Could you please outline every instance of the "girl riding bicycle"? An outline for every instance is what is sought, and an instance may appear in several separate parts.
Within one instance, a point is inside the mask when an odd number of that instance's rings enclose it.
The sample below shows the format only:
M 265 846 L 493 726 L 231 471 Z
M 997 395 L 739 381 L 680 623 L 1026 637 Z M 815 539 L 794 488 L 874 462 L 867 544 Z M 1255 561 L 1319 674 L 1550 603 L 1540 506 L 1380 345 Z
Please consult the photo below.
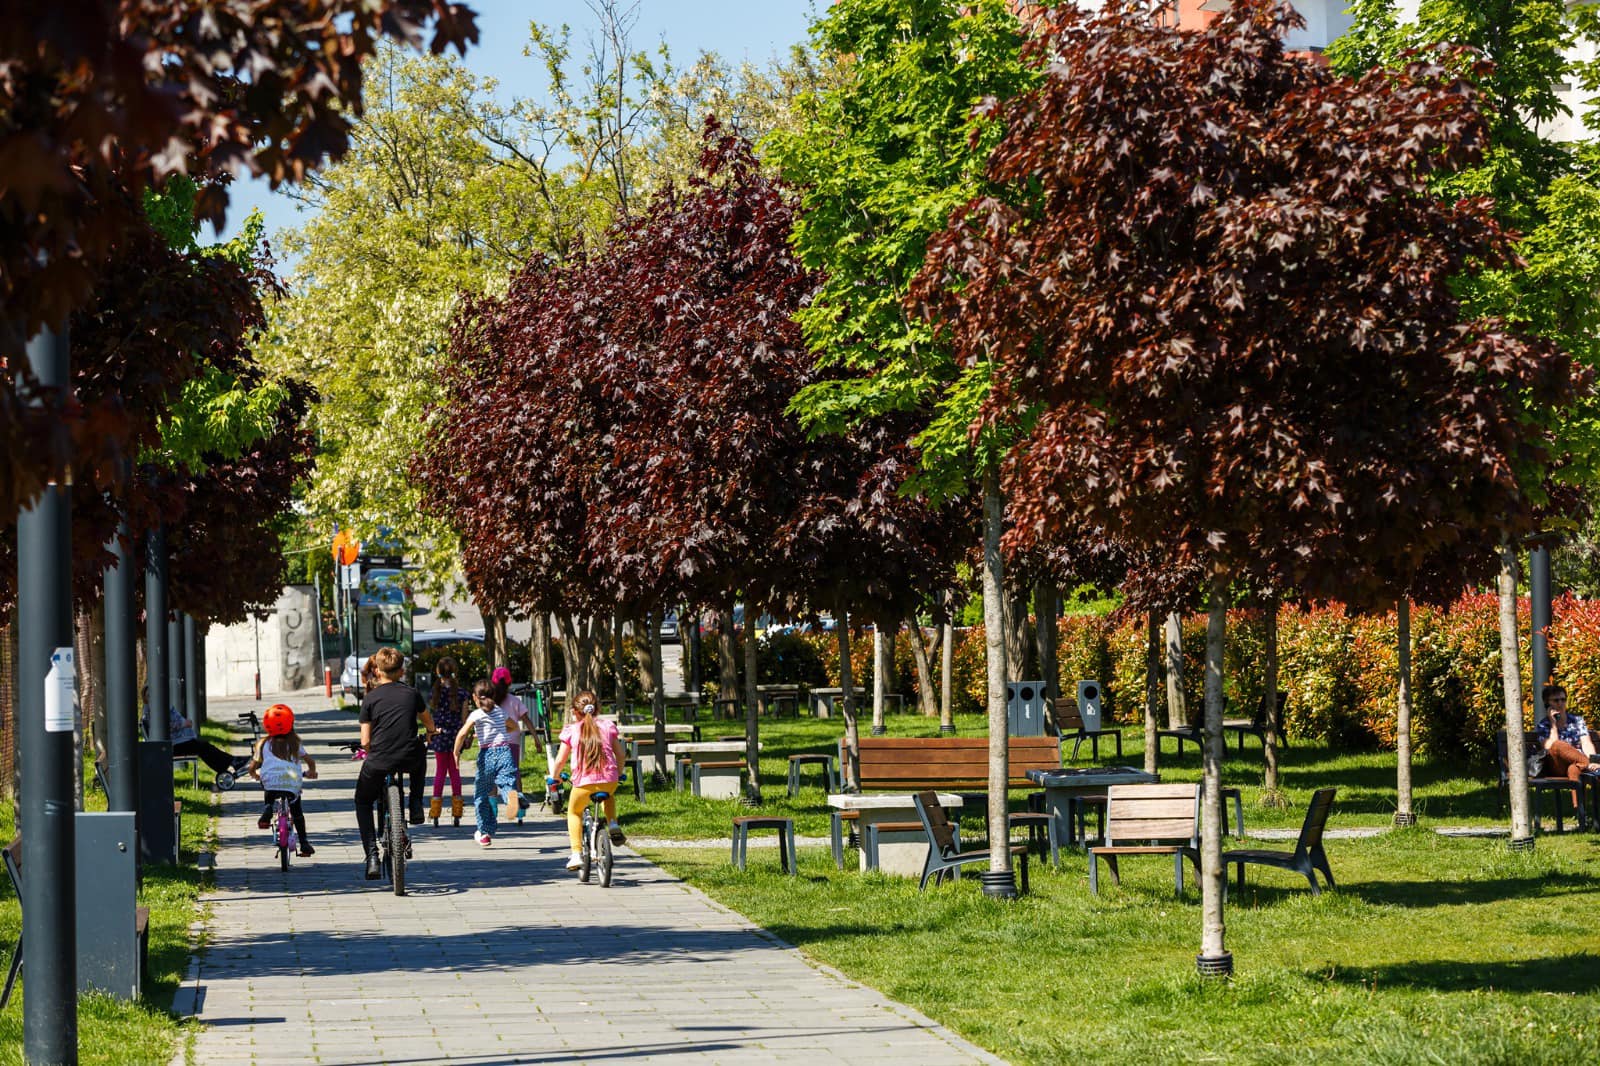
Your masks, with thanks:
M 569 870 L 582 869 L 582 816 L 595 792 L 603 791 L 608 793 L 603 805 L 611 840 L 621 845 L 625 838 L 616 817 L 616 791 L 624 758 L 616 721 L 598 718 L 598 699 L 592 691 L 581 691 L 570 704 L 577 717 L 562 729 L 557 757 L 549 772 L 551 779 L 558 778 L 570 755 L 573 760 L 573 786 L 568 803 L 567 813 L 572 854 L 567 864 Z
M 294 730 L 294 712 L 285 704 L 275 704 L 263 714 L 262 724 L 265 735 L 257 744 L 248 767 L 250 774 L 261 781 L 264 789 L 265 806 L 258 822 L 258 828 L 269 829 L 275 803 L 280 798 L 288 801 L 290 813 L 299 842 L 297 855 L 307 858 L 315 853 L 307 837 L 301 801 L 302 779 L 311 780 L 317 777 L 315 762 Z M 306 772 L 300 772 L 303 761 Z

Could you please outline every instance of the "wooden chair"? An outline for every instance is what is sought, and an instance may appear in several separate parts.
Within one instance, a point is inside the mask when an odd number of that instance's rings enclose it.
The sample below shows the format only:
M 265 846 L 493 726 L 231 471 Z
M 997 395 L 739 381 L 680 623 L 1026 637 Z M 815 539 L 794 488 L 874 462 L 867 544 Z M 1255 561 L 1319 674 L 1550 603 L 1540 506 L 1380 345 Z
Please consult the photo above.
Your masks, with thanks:
M 1177 755 L 1180 759 L 1184 755 L 1184 743 L 1193 743 L 1199 751 L 1203 751 L 1203 732 L 1201 726 L 1186 724 L 1180 726 L 1156 730 L 1158 749 L 1162 738 L 1172 737 L 1178 741 Z
M 1263 695 L 1252 718 L 1223 718 L 1222 729 L 1225 735 L 1229 732 L 1235 733 L 1237 738 L 1237 749 L 1242 755 L 1244 748 L 1244 740 L 1247 735 L 1254 735 L 1264 748 L 1268 723 L 1266 708 L 1266 697 Z M 1276 706 L 1271 723 L 1275 728 L 1279 746 L 1283 747 L 1287 745 L 1282 725 L 1283 721 L 1283 711 L 1287 698 L 1287 692 L 1281 690 L 1277 692 Z
M 1535 833 L 1542 832 L 1540 799 L 1542 794 L 1550 794 L 1555 797 L 1553 805 L 1558 833 L 1564 831 L 1563 794 L 1572 796 L 1580 829 L 1586 829 L 1589 825 L 1586 806 L 1583 802 L 1584 782 L 1561 777 L 1530 775 L 1528 780 L 1532 802 L 1533 829 Z M 1499 776 L 1499 796 L 1503 807 L 1507 803 L 1509 795 L 1508 743 L 1505 729 L 1496 732 L 1496 747 Z M 1537 749 L 1537 733 L 1527 730 L 1524 735 L 1524 751 L 1529 754 Z
M 948 876 L 958 877 L 961 866 L 976 862 L 987 862 L 991 856 L 988 849 L 964 852 L 959 849 L 956 832 L 935 792 L 929 790 L 915 793 L 913 797 L 922 826 L 928 835 L 929 847 L 924 869 L 919 884 L 919 889 L 924 891 L 931 876 L 937 886 Z M 1028 845 L 1010 846 L 1011 855 L 1020 858 L 1020 889 L 1023 894 L 1029 893 L 1028 858 Z
M 1098 761 L 1098 743 L 1103 736 L 1113 738 L 1117 759 L 1123 758 L 1121 729 L 1104 726 L 1097 695 L 1088 699 L 1080 699 L 1073 712 L 1056 718 L 1061 731 L 1063 744 L 1070 737 L 1074 742 L 1070 761 L 1076 762 L 1081 744 L 1086 740 L 1091 741 L 1091 759 Z M 1080 682 L 1080 689 L 1092 683 Z
M 1118 857 L 1130 855 L 1173 855 L 1176 891 L 1181 896 L 1183 889 L 1183 863 L 1186 858 L 1193 863 L 1199 876 L 1198 837 L 1200 786 L 1196 784 L 1131 784 L 1111 786 L 1107 791 L 1105 845 L 1090 847 L 1090 886 L 1092 894 L 1098 894 L 1098 865 L 1101 858 L 1105 859 L 1114 881 L 1120 884 Z
M 1252 863 L 1280 868 L 1299 873 L 1308 878 L 1312 895 L 1319 895 L 1320 891 L 1315 874 L 1321 872 L 1330 888 L 1336 887 L 1322 843 L 1322 837 L 1337 788 L 1318 789 L 1314 794 L 1293 853 L 1263 849 L 1245 849 L 1223 852 L 1222 865 L 1233 864 L 1237 866 L 1236 884 L 1241 891 L 1245 885 L 1245 865 Z

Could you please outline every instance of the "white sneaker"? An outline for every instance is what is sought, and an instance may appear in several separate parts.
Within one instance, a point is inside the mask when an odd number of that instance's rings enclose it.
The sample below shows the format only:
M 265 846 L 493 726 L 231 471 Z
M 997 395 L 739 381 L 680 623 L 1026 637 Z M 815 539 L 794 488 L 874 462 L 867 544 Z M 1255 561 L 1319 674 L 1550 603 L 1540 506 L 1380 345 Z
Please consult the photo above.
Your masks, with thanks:
M 574 852 L 570 857 L 566 865 L 566 869 L 571 870 L 580 870 L 582 866 L 582 854 Z
M 475 841 L 481 846 L 486 848 L 492 845 L 491 837 L 488 834 L 475 831 L 474 836 Z

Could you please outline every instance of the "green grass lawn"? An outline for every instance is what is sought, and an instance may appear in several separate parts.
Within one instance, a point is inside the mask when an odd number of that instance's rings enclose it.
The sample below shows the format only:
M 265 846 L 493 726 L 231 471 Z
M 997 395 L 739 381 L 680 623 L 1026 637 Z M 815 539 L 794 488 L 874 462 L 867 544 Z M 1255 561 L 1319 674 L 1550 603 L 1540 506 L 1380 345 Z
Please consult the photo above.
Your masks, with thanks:
M 1499 839 L 1443 839 L 1425 828 L 1432 824 L 1493 825 L 1502 821 L 1488 769 L 1434 762 L 1416 768 L 1417 796 L 1423 828 L 1327 843 L 1339 889 L 1313 899 L 1296 875 L 1252 867 L 1250 888 L 1230 899 L 1226 921 L 1237 974 L 1231 983 L 1206 983 L 1194 975 L 1201 928 L 1197 889 L 1174 898 L 1171 862 L 1164 857 L 1125 860 L 1122 887 L 1105 882 L 1098 900 L 1087 892 L 1087 859 L 1072 852 L 1055 871 L 1033 860 L 1033 895 L 1013 904 L 984 899 L 974 877 L 919 895 L 914 882 L 874 875 L 836 871 L 825 847 L 801 849 L 799 878 L 779 875 L 774 850 L 753 849 L 749 873 L 735 871 L 722 848 L 645 850 L 650 858 L 824 962 L 924 1012 L 1009 1060 L 1026 1063 L 1107 1062 L 1593 1063 L 1600 1052 L 1600 956 L 1588 931 L 1600 909 L 1600 834 L 1543 835 L 1533 855 L 1512 854 Z M 1312 789 L 1332 783 L 1341 789 L 1330 826 L 1388 825 L 1393 811 L 1393 755 L 1331 753 L 1323 746 L 1298 744 L 1283 755 L 1288 811 L 1260 807 L 1261 756 L 1251 741 L 1244 757 L 1229 756 L 1224 779 L 1243 788 L 1248 826 L 1298 827 Z M 763 722 L 763 778 L 768 810 L 794 815 L 800 834 L 825 836 L 828 824 L 821 791 L 810 786 L 793 802 L 784 796 L 783 774 L 789 752 L 827 749 L 840 732 L 838 721 Z M 641 809 L 625 796 L 622 815 L 629 834 L 685 840 L 727 837 L 736 803 L 702 801 L 657 788 Z M 1161 771 L 1166 780 L 1197 780 L 1200 761 L 1192 748 L 1181 762 L 1168 749 Z M 935 724 L 914 716 L 891 716 L 891 735 L 933 735 Z M 1140 765 L 1138 737 L 1125 736 L 1125 763 Z M 964 735 L 982 731 L 976 718 L 957 723 Z M 702 723 L 707 736 L 737 730 Z
M 201 789 L 189 789 L 190 774 L 186 769 L 175 777 L 175 797 L 183 802 L 181 821 L 181 861 L 177 867 L 146 867 L 139 904 L 150 908 L 149 965 L 141 1002 L 127 1003 L 99 994 L 79 998 L 79 1059 L 84 1063 L 166 1065 L 183 1037 L 183 1027 L 169 1009 L 191 954 L 190 928 L 198 915 L 197 899 L 210 875 L 195 868 L 196 854 L 210 843 L 212 811 L 209 769 L 201 768 Z M 25 967 L 18 992 L 0 1018 L 0 1063 L 22 1063 L 23 1009 L 27 972 Z M 7 966 L 21 925 L 21 908 L 7 878 L 0 878 L 0 945 Z M 244 753 L 241 738 L 210 722 L 204 728 L 205 735 L 231 752 Z M 8 842 L 14 835 L 15 810 L 9 802 L 0 806 L 0 838 Z M 106 810 L 104 794 L 87 789 L 85 800 L 87 810 Z

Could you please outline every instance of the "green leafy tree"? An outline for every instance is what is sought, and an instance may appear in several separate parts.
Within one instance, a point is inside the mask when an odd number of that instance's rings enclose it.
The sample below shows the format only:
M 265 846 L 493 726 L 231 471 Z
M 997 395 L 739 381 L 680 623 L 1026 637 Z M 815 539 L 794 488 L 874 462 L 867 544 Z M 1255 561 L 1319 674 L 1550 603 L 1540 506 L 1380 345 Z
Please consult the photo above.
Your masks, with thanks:
M 815 24 L 812 35 L 823 60 L 839 64 L 839 83 L 803 99 L 801 126 L 769 138 L 770 156 L 802 194 L 803 213 L 793 237 L 801 260 L 824 277 L 821 291 L 798 318 L 820 365 L 840 373 L 802 389 L 791 406 L 811 432 L 837 433 L 889 412 L 916 414 L 921 465 L 911 487 L 943 496 L 964 493 L 979 481 L 984 499 L 984 582 L 991 750 L 990 807 L 993 870 L 1010 870 L 1004 814 L 1008 751 L 1005 713 L 1004 578 L 999 545 L 1003 516 L 997 467 L 1006 440 L 993 433 L 969 433 L 990 390 L 992 364 L 982 357 L 962 363 L 905 301 L 912 281 L 923 266 L 930 237 L 943 228 L 954 210 L 985 190 L 983 163 L 1001 131 L 997 124 L 974 118 L 974 109 L 987 98 L 1011 98 L 1033 78 L 1020 62 L 1021 26 L 1006 0 L 840 0 Z
M 1591 369 L 1600 366 L 1600 153 L 1593 144 L 1562 143 L 1546 132 L 1570 113 L 1558 90 L 1564 83 L 1596 88 L 1596 67 L 1573 56 L 1600 41 L 1600 19 L 1591 7 L 1570 7 L 1562 0 L 1424 0 L 1412 21 L 1402 21 L 1392 0 L 1358 0 L 1352 30 L 1327 50 L 1334 69 L 1355 75 L 1376 67 L 1402 68 L 1419 49 L 1440 45 L 1467 45 L 1473 50 L 1457 54 L 1459 69 L 1483 95 L 1489 144 L 1479 160 L 1440 175 L 1434 185 L 1445 195 L 1491 195 L 1500 220 L 1522 235 L 1515 243 L 1516 256 L 1459 280 L 1464 317 L 1495 317 L 1555 343 Z M 1529 840 L 1527 798 L 1520 785 L 1522 702 L 1515 624 L 1516 554 L 1508 543 L 1502 550 L 1502 638 L 1507 728 L 1514 781 L 1512 804 L 1513 837 Z M 1593 492 L 1600 474 L 1600 411 L 1591 392 L 1559 417 L 1536 409 L 1531 416 L 1552 421 L 1569 459 L 1562 477 Z M 1542 522 L 1547 531 L 1577 535 L 1583 558 L 1582 508 L 1550 512 Z M 1410 816 L 1409 735 L 1400 729 L 1400 817 Z M 1409 650 L 1402 647 L 1399 718 L 1409 720 Z

